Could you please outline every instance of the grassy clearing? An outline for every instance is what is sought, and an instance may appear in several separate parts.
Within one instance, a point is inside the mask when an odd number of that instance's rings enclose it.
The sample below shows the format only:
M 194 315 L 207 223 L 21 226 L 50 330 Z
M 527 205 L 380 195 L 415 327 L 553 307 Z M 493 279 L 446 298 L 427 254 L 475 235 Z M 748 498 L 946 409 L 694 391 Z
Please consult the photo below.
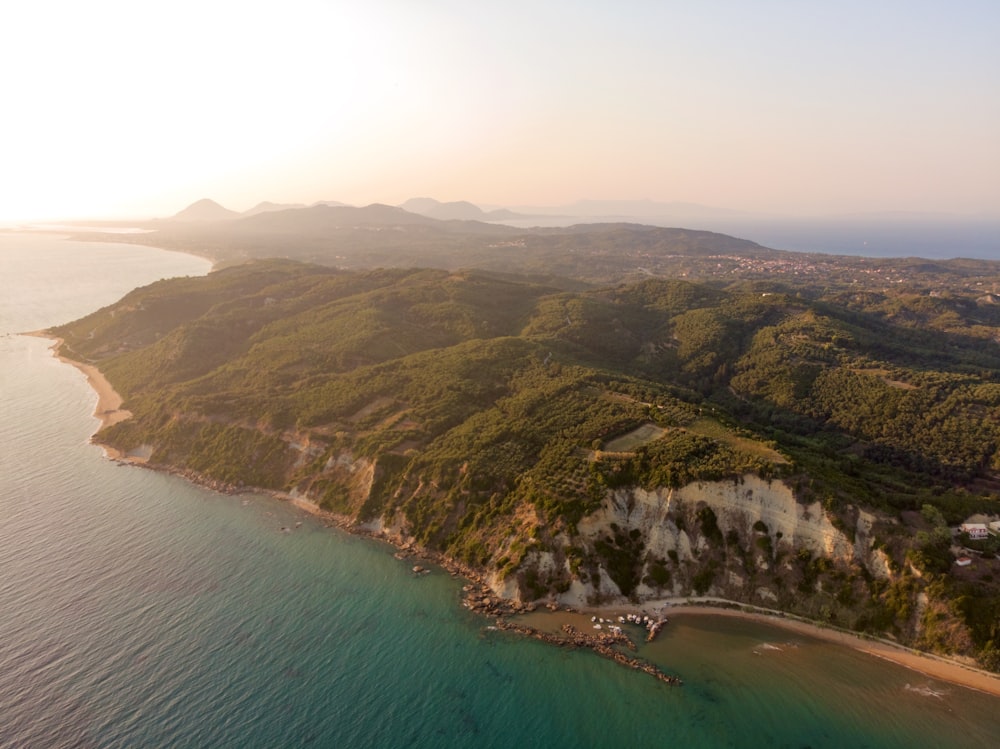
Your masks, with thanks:
M 785 464 L 789 461 L 780 453 L 763 442 L 739 436 L 714 419 L 706 417 L 702 417 L 689 424 L 686 428 L 693 433 L 712 438 L 741 451 L 769 461 L 775 464 Z
M 609 441 L 603 449 L 607 452 L 618 452 L 623 453 L 630 452 L 663 436 L 668 431 L 649 422 L 626 434 Z
M 884 369 L 870 368 L 864 369 L 852 369 L 856 374 L 873 376 L 878 378 L 891 387 L 904 390 L 915 390 L 918 386 L 905 382 L 891 379 L 889 370 Z

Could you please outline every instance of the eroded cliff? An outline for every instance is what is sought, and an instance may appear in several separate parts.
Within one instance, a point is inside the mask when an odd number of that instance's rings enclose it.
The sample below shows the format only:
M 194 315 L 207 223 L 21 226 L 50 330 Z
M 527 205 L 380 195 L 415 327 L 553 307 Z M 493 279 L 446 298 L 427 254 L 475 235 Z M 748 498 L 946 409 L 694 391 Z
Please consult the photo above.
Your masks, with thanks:
M 599 603 L 627 597 L 637 600 L 686 595 L 713 595 L 765 605 L 848 608 L 868 579 L 888 579 L 890 572 L 885 554 L 874 546 L 872 513 L 854 511 L 855 523 L 850 527 L 837 526 L 819 502 L 798 503 L 792 489 L 783 482 L 746 475 L 734 480 L 694 483 L 678 488 L 665 488 L 649 491 L 636 487 L 610 491 L 598 510 L 580 521 L 576 537 L 559 536 L 557 549 L 538 551 L 525 560 L 524 568 L 535 572 L 520 577 L 549 580 L 564 576 L 570 582 L 557 597 L 561 602 L 579 605 Z

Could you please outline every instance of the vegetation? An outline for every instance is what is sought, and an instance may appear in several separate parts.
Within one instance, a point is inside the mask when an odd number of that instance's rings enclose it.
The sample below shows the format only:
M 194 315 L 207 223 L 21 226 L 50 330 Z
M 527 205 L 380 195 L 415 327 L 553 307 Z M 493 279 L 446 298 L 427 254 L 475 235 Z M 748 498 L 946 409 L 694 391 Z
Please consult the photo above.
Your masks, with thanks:
M 984 663 L 999 664 L 1000 577 L 993 577 L 995 546 L 984 545 L 976 573 L 956 572 L 950 529 L 974 511 L 997 513 L 1000 460 L 1000 307 L 970 281 L 982 268 L 933 268 L 935 285 L 916 272 L 899 287 L 809 276 L 796 287 L 754 280 L 749 270 L 736 284 L 651 278 L 611 286 L 493 272 L 398 268 L 358 271 L 272 259 L 224 268 L 205 278 L 165 280 L 133 292 L 116 304 L 53 331 L 65 340 L 63 354 L 99 364 L 136 417 L 102 431 L 97 439 L 122 450 L 151 445 L 151 464 L 181 468 L 222 483 L 300 492 L 357 521 L 383 520 L 427 546 L 477 567 L 520 579 L 523 596 L 541 597 L 566 591 L 574 580 L 588 585 L 606 575 L 625 596 L 644 590 L 708 591 L 741 580 L 749 591 L 766 587 L 781 606 L 864 630 L 887 631 L 928 648 L 979 656 Z M 613 527 L 589 542 L 578 530 L 615 489 L 680 487 L 696 481 L 740 481 L 746 474 L 785 481 L 804 505 L 819 502 L 826 516 L 853 542 L 861 510 L 875 513 L 874 542 L 892 573 L 889 578 L 791 546 L 761 520 L 745 529 L 731 528 L 707 506 L 671 509 L 670 526 L 695 540 L 694 559 L 652 554 L 647 538 L 633 529 Z M 560 234 L 566 243 L 618 258 L 592 234 Z M 655 256 L 658 234 L 629 230 L 631 245 Z M 702 261 L 711 250 L 692 245 L 686 258 Z

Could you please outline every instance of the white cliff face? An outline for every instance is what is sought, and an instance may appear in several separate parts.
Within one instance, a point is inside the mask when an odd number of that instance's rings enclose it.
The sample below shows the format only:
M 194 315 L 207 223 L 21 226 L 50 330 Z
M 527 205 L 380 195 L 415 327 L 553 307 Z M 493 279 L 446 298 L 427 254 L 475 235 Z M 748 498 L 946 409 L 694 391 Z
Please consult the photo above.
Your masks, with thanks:
M 703 504 L 713 509 L 721 532 L 736 530 L 745 538 L 751 535 L 755 522 L 764 522 L 771 536 L 821 555 L 840 559 L 867 558 L 870 546 L 868 535 L 873 518 L 863 512 L 854 543 L 832 524 L 819 502 L 804 506 L 797 502 L 790 487 L 779 481 L 768 481 L 749 474 L 735 481 L 698 482 L 676 489 L 667 488 L 650 491 L 634 488 L 615 491 L 605 500 L 602 508 L 580 522 L 577 528 L 584 537 L 595 538 L 613 523 L 626 530 L 639 529 L 646 541 L 646 548 L 655 555 L 664 556 L 670 550 L 675 550 L 681 560 L 691 558 L 692 537 L 687 532 L 679 530 L 673 519 L 689 510 L 694 511 Z
M 381 535 L 391 542 L 400 545 L 414 543 L 414 539 L 410 533 L 402 513 L 391 515 L 384 515 L 357 524 L 358 528 L 375 535 Z
M 498 597 L 517 602 L 521 602 L 522 598 L 517 579 L 513 575 L 502 579 L 499 575 L 495 574 L 487 577 L 487 583 L 489 586 Z
M 871 531 L 876 518 L 869 513 L 859 512 L 853 539 L 835 527 L 819 502 L 807 505 L 798 503 L 791 488 L 782 482 L 747 475 L 735 480 L 693 483 L 676 489 L 666 488 L 649 491 L 634 487 L 609 493 L 601 508 L 578 523 L 580 537 L 591 544 L 612 534 L 615 526 L 623 534 L 638 530 L 644 543 L 643 553 L 649 558 L 674 559 L 678 563 L 695 562 L 710 543 L 702 534 L 696 512 L 707 506 L 714 513 L 719 530 L 725 536 L 735 531 L 744 546 L 751 547 L 754 541 L 766 535 L 775 548 L 807 549 L 816 557 L 865 565 L 876 577 L 889 577 L 889 571 L 884 554 L 873 550 Z M 585 598 L 583 588 L 598 596 L 614 595 L 620 591 L 601 569 L 598 579 L 584 586 L 576 582 L 570 592 L 574 598 Z M 634 593 L 642 599 L 666 593 L 681 595 L 690 593 L 684 582 L 675 574 L 667 587 L 655 590 L 641 583 Z M 746 570 L 737 573 L 731 570 L 720 578 L 720 584 L 732 591 L 739 590 L 746 581 Z M 758 554 L 757 563 L 763 571 L 770 567 L 765 555 Z M 767 589 L 758 589 L 753 595 L 767 597 Z

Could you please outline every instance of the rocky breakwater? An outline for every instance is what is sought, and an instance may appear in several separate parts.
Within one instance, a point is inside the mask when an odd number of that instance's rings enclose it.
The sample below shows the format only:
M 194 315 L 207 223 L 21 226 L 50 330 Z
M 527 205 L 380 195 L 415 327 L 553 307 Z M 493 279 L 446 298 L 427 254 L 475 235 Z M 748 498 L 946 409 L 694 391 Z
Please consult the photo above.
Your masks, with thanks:
M 683 683 L 680 678 L 666 673 L 653 664 L 629 655 L 621 650 L 622 646 L 634 651 L 637 646 L 623 633 L 602 632 L 593 634 L 582 632 L 569 624 L 564 624 L 559 635 L 545 632 L 501 618 L 496 621 L 495 629 L 513 632 L 564 648 L 586 648 L 601 656 L 633 670 L 640 671 L 672 686 L 679 686 Z
M 569 624 L 563 624 L 560 634 L 545 632 L 518 622 L 512 621 L 506 617 L 535 611 L 535 604 L 523 604 L 517 601 L 497 596 L 487 585 L 480 581 L 473 581 L 463 587 L 463 605 L 472 611 L 495 618 L 494 629 L 528 637 L 563 648 L 588 649 L 601 656 L 631 669 L 648 674 L 662 682 L 675 686 L 683 684 L 680 678 L 666 673 L 651 663 L 624 653 L 622 648 L 635 652 L 636 644 L 618 627 L 597 633 L 582 632 Z M 650 640 L 656 635 L 651 633 Z

